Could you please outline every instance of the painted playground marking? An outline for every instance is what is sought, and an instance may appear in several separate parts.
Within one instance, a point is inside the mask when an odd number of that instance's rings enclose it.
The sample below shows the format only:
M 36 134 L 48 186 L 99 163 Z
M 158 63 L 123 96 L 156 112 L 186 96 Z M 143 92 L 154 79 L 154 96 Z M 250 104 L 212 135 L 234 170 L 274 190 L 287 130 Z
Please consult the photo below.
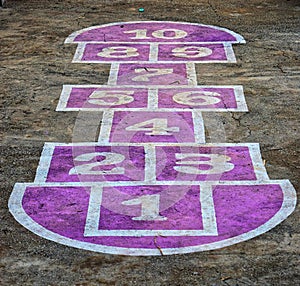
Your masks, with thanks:
M 296 198 L 295 191 L 289 181 L 271 181 L 262 182 L 234 182 L 210 184 L 204 183 L 190 187 L 190 193 L 185 193 L 189 204 L 184 203 L 184 198 L 165 211 L 161 212 L 168 220 L 147 220 L 146 227 L 142 230 L 147 235 L 143 235 L 139 226 L 140 221 L 131 219 L 140 216 L 141 212 L 135 199 L 142 200 L 140 193 L 137 197 L 135 192 L 140 188 L 147 190 L 149 200 L 150 194 L 159 195 L 154 186 L 138 186 L 128 190 L 128 187 L 114 189 L 113 185 L 105 188 L 105 183 L 100 185 L 81 183 L 65 185 L 60 183 L 42 184 L 16 184 L 9 202 L 10 209 L 17 221 L 36 234 L 53 241 L 70 246 L 105 253 L 131 255 L 163 255 L 209 250 L 227 246 L 244 241 L 270 230 L 286 218 L 295 208 Z M 102 207 L 103 198 L 97 197 L 103 188 L 110 206 L 124 208 L 126 215 L 120 215 L 120 211 L 115 211 Z M 109 201 L 110 193 L 112 189 L 118 194 L 116 205 L 112 205 Z M 201 195 L 203 196 L 207 191 L 210 195 L 213 189 L 213 201 L 206 198 L 198 199 L 202 188 L 206 189 Z M 200 214 L 194 206 L 201 205 L 201 201 L 204 201 L 207 213 Z M 91 196 L 92 190 L 96 190 L 96 199 Z M 97 228 L 94 234 L 95 226 L 92 222 L 97 220 Z M 105 213 L 100 214 L 99 205 L 101 201 L 101 208 Z M 103 232 L 105 236 L 98 236 L 98 232 Z M 173 227 L 179 223 L 176 231 Z M 202 232 L 195 236 L 196 231 Z M 182 203 L 185 208 L 179 208 Z M 179 221 L 182 217 L 186 221 Z M 209 229 L 204 233 L 204 228 Z M 132 233 L 136 230 L 136 236 Z M 189 208 L 193 208 L 191 212 Z
M 203 120 L 202 112 L 248 112 L 242 86 L 208 86 L 198 85 L 195 64 L 222 63 L 236 62 L 232 44 L 245 42 L 242 36 L 223 28 L 191 23 L 147 21 L 141 22 L 115 23 L 88 28 L 74 33 L 67 38 L 66 43 L 77 43 L 77 49 L 72 62 L 89 63 L 111 63 L 109 78 L 106 85 L 64 85 L 56 111 L 80 111 L 82 116 L 78 120 L 87 120 L 87 124 L 80 124 L 82 142 L 72 143 L 45 143 L 37 170 L 34 183 L 16 183 L 9 201 L 9 209 L 17 221 L 34 233 L 50 240 L 70 246 L 105 253 L 131 255 L 159 255 L 185 253 L 220 248 L 250 239 L 271 229 L 293 212 L 296 202 L 296 192 L 288 180 L 273 181 L 269 179 L 260 154 L 259 145 L 252 143 L 219 143 L 223 138 L 215 143 L 206 143 L 206 136 L 211 139 L 211 133 L 221 132 L 217 125 Z M 89 129 L 93 136 L 87 136 Z
M 189 111 L 192 109 L 195 110 L 212 112 L 248 111 L 243 92 L 242 86 L 197 86 L 192 88 L 180 87 L 172 87 L 168 86 L 157 88 L 149 88 L 147 89 L 133 86 L 129 87 L 114 87 L 106 85 L 64 85 L 56 111 L 78 111 L 82 110 L 91 111 L 104 111 L 108 109 L 112 109 L 116 111 Z

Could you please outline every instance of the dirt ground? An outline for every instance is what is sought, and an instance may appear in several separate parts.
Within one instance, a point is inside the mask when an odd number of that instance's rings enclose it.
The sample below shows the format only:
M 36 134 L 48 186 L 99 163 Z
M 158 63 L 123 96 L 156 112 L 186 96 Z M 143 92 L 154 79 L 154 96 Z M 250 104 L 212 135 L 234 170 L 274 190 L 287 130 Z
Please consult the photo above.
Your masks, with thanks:
M 221 26 L 234 31 L 245 37 L 247 44 L 234 46 L 237 64 L 224 64 L 196 65 L 198 80 L 202 85 L 237 84 L 243 85 L 249 113 L 220 113 L 226 132 L 226 142 L 259 142 L 270 179 L 290 179 L 296 190 L 300 191 L 299 168 L 300 139 L 299 124 L 299 50 L 300 2 L 292 0 L 255 0 L 247 1 L 227 0 L 122 1 L 80 0 L 8 0 L 5 8 L 0 10 L 0 44 L 1 148 L 0 245 L 0 285 L 298 285 L 300 281 L 300 243 L 299 208 L 282 223 L 270 231 L 251 240 L 218 250 L 182 255 L 151 257 L 132 257 L 100 254 L 61 245 L 37 236 L 16 222 L 8 211 L 7 202 L 15 182 L 33 182 L 40 155 L 44 142 L 72 142 L 73 130 L 78 112 L 56 112 L 55 110 L 63 84 L 104 84 L 107 80 L 110 64 L 71 64 L 76 45 L 64 45 L 65 38 L 74 31 L 95 25 L 124 21 L 160 20 L 181 21 Z M 141 6 L 146 10 L 142 13 L 137 11 Z

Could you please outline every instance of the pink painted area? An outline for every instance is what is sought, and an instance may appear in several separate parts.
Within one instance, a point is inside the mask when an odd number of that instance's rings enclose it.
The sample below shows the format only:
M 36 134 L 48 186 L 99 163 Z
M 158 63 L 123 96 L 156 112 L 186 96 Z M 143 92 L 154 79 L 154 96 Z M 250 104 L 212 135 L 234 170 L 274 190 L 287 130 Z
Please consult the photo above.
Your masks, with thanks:
M 193 88 L 179 89 L 181 90 L 175 89 L 158 89 L 158 108 L 177 108 L 214 109 L 222 108 L 223 109 L 233 108 L 237 108 L 237 104 L 235 96 L 234 88 L 220 88 L 211 87 L 207 88 Z M 192 104 L 185 104 L 176 102 L 173 98 L 176 94 L 184 92 L 189 92 L 193 93 L 189 96 L 187 96 L 187 99 L 192 98 L 191 101 Z M 206 104 L 210 102 L 207 99 L 211 97 L 219 99 L 219 102 L 212 104 Z M 213 93 L 217 96 L 213 96 L 209 93 Z
M 134 186 L 130 187 L 105 187 L 102 196 L 101 213 L 99 226 L 99 230 L 203 230 L 201 207 L 199 193 L 199 186 L 191 186 L 180 200 L 176 201 L 177 196 L 178 186 L 173 187 L 167 186 Z M 132 205 L 130 206 L 121 204 L 126 201 L 138 198 L 142 195 L 154 195 L 152 194 L 160 195 L 160 199 L 159 214 L 167 219 L 164 221 L 138 221 L 131 219 L 134 217 L 139 217 L 141 214 L 141 205 Z
M 144 151 L 144 147 L 134 146 L 100 146 L 90 145 L 86 146 L 82 145 L 83 146 L 56 146 L 53 153 L 47 175 L 46 182 L 89 182 L 112 181 L 139 181 L 144 179 L 144 168 L 145 164 Z M 101 153 L 108 153 L 114 153 L 123 155 L 126 158 L 121 162 L 114 164 L 101 164 L 106 158 L 102 155 L 98 155 L 87 161 L 79 161 L 75 159 L 82 154 Z M 80 166 L 86 164 L 94 163 L 99 162 L 100 164 L 91 169 L 95 171 L 100 171 L 104 174 L 69 174 L 71 169 L 75 166 Z M 119 174 L 110 174 L 111 170 L 118 167 L 124 169 L 124 172 Z
M 185 62 L 208 61 L 226 61 L 227 58 L 223 44 L 201 44 L 203 45 L 195 44 L 161 44 L 159 46 L 158 57 L 158 61 L 181 61 Z M 204 48 L 211 51 L 211 55 L 204 56 L 198 53 Z M 186 49 L 182 56 L 180 52 L 176 52 L 176 49 Z M 185 56 L 185 54 L 188 55 L 189 56 Z
M 188 73 L 186 64 L 153 64 L 149 63 L 137 64 L 127 64 L 123 63 L 125 64 L 120 64 L 117 79 L 117 85 L 140 85 L 144 86 L 159 85 L 170 85 L 175 87 L 179 85 L 189 85 L 188 78 L 189 74 Z M 166 70 L 170 70 L 164 74 L 159 74 Z M 149 80 L 142 79 L 143 77 Z
M 156 146 L 156 162 L 157 160 L 156 172 L 158 181 L 211 181 L 232 181 L 253 180 L 257 180 L 253 164 L 248 147 L 242 147 L 238 146 L 234 147 L 188 147 L 184 146 L 180 147 L 172 146 Z M 209 158 L 199 156 L 195 157 L 191 156 L 187 157 L 186 161 L 194 161 L 193 165 L 188 163 L 180 165 L 176 162 L 185 161 L 183 160 L 176 159 L 175 154 L 217 154 L 227 156 L 231 159 L 227 162 L 234 165 L 233 169 L 223 172 L 217 171 L 211 174 L 201 174 L 201 170 L 206 171 L 212 169 L 216 170 L 215 166 L 221 166 L 221 171 L 226 162 L 225 159 L 217 164 L 216 163 L 212 164 L 212 160 Z M 186 173 L 177 171 L 175 166 L 191 166 L 200 171 L 198 173 Z
M 97 245 L 132 248 L 152 249 L 157 251 L 157 244 L 161 249 L 168 248 L 178 248 L 190 246 L 197 246 L 225 240 L 247 233 L 254 230 L 267 222 L 280 210 L 283 200 L 283 195 L 280 185 L 275 184 L 255 185 L 216 185 L 213 190 L 213 197 L 218 233 L 214 236 L 179 236 L 174 237 L 160 236 L 155 237 L 151 236 L 134 237 L 126 236 L 116 237 L 112 236 L 108 237 L 83 237 L 89 200 L 89 187 L 33 187 L 27 187 L 22 202 L 23 208 L 27 215 L 38 224 L 51 231 L 64 237 L 79 241 L 91 243 Z M 192 229 L 201 228 L 201 215 L 198 209 L 194 209 L 198 203 L 197 187 L 191 187 L 189 192 L 181 201 L 164 211 L 164 215 L 169 215 L 168 226 L 165 221 L 144 223 L 144 227 L 148 229 L 156 229 L 165 227 L 175 229 L 187 228 Z M 119 228 L 126 229 L 130 227 L 139 229 L 138 225 L 131 221 L 131 218 L 107 211 L 100 217 L 100 227 L 115 229 Z M 143 188 L 139 187 L 120 187 L 121 197 L 141 194 Z M 149 188 L 148 192 L 159 192 L 158 188 Z M 131 224 L 127 226 L 122 224 L 122 220 Z M 159 186 L 162 190 L 167 186 Z
M 106 62 L 139 61 L 149 61 L 149 53 L 150 47 L 149 45 L 133 44 L 98 44 L 92 43 L 94 44 L 86 44 L 81 61 Z M 109 53 L 107 49 L 112 49 Z
M 69 108 L 83 108 L 81 109 L 90 108 L 146 108 L 148 100 L 148 89 L 128 88 L 120 88 L 116 87 L 112 88 L 102 87 L 72 87 L 67 103 L 66 107 Z M 100 98 L 104 101 L 108 104 L 103 104 L 95 103 L 97 98 L 92 98 L 93 92 L 104 91 L 113 96 L 108 96 L 104 98 L 102 97 Z M 133 101 L 126 104 L 114 104 L 117 100 L 117 98 L 122 98 L 122 96 L 127 94 L 123 92 L 130 92 L 129 96 L 133 97 Z M 130 93 L 133 92 L 133 94 Z
M 112 142 L 140 143 L 151 142 L 195 142 L 193 117 L 191 112 L 158 112 L 136 111 L 127 112 L 125 111 L 116 111 L 114 114 L 112 127 L 109 141 Z M 132 126 L 147 121 L 156 119 L 161 120 L 166 120 L 168 130 L 169 128 L 168 135 L 148 135 L 145 133 L 152 133 L 151 128 L 153 128 L 153 123 L 145 124 L 145 128 L 149 128 L 149 131 L 127 130 Z M 176 131 L 172 131 L 173 127 L 177 129 Z
M 234 42 L 241 41 L 234 35 L 232 35 L 230 31 L 223 31 L 216 27 L 208 27 L 204 25 L 196 25 L 191 23 L 187 24 L 171 22 L 150 22 L 142 21 L 138 23 L 123 23 L 101 27 L 92 28 L 79 34 L 75 37 L 74 42 L 107 42 L 111 41 L 116 42 Z M 147 31 L 146 38 L 137 39 L 134 33 L 124 33 L 127 31 L 132 31 L 139 29 L 146 29 Z M 185 31 L 187 35 L 181 38 L 174 38 L 174 33 L 171 29 L 175 29 Z M 158 38 L 153 35 L 153 32 L 166 29 L 169 30 L 163 35 L 168 38 Z

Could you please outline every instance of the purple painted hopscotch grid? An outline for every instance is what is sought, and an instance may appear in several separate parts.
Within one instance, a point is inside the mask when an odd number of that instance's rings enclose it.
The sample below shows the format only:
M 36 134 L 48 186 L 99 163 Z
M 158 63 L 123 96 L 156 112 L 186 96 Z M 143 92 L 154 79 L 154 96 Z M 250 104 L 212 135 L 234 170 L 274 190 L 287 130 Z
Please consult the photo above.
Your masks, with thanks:
M 117 23 L 90 28 L 73 33 L 65 42 L 80 42 L 73 61 L 96 62 L 112 62 L 108 85 L 125 85 L 113 88 L 124 95 L 109 94 L 110 87 L 69 87 L 70 91 L 63 91 L 57 110 L 69 109 L 96 108 L 105 109 L 99 140 L 103 139 L 103 145 L 92 143 L 67 144 L 53 143 L 45 144 L 35 180 L 43 184 L 16 184 L 9 201 L 9 209 L 20 223 L 38 235 L 70 246 L 108 253 L 139 255 L 159 255 L 191 252 L 219 248 L 252 238 L 272 228 L 288 216 L 295 209 L 296 199 L 295 191 L 289 181 L 269 181 L 260 156 L 258 144 L 195 144 L 204 133 L 201 113 L 198 109 L 233 110 L 247 108 L 242 93 L 235 88 L 213 87 L 196 87 L 197 81 L 194 62 L 235 62 L 235 57 L 230 43 L 245 42 L 241 36 L 226 29 L 197 24 L 153 21 L 145 22 Z M 137 111 L 113 111 L 112 105 L 121 108 L 149 108 L 153 112 Z M 196 109 L 191 111 L 174 112 L 175 108 Z M 155 63 L 159 61 L 164 62 L 172 61 L 172 64 Z M 132 66 L 126 62 L 140 62 Z M 186 64 L 173 64 L 182 60 Z M 143 87 L 135 91 L 132 87 Z M 146 87 L 153 87 L 147 93 Z M 153 63 L 141 63 L 148 60 Z M 202 131 L 196 130 L 201 125 Z M 172 108 L 172 112 L 165 111 Z
M 191 88 L 180 87 L 174 88 L 167 86 L 159 88 L 149 88 L 147 89 L 139 87 L 116 87 L 96 85 L 64 85 L 56 110 L 59 111 L 71 111 L 88 110 L 92 111 L 112 109 L 117 110 L 132 110 L 171 111 L 167 109 L 172 109 L 172 111 L 189 110 L 195 109 L 203 111 L 248 111 L 243 92 L 242 86 L 198 86 Z
M 25 212 L 22 216 L 26 215 L 24 221 L 25 224 L 28 215 L 34 222 L 56 234 L 74 241 L 66 243 L 75 246 L 78 241 L 99 245 L 102 251 L 101 245 L 105 247 L 109 246 L 113 246 L 116 252 L 117 247 L 138 248 L 141 254 L 143 249 L 157 249 L 157 244 L 164 250 L 170 248 L 179 248 L 174 253 L 184 253 L 184 247 L 199 246 L 228 239 L 237 237 L 241 235 L 255 230 L 263 225 L 280 212 L 286 211 L 290 213 L 294 205 L 289 201 L 283 210 L 283 191 L 280 185 L 271 181 L 267 183 L 234 185 L 235 184 L 213 186 L 213 197 L 216 221 L 218 226 L 218 235 L 212 236 L 184 236 L 170 237 L 158 236 L 154 242 L 153 236 L 135 237 L 119 237 L 115 236 L 107 237 L 85 237 L 84 232 L 89 201 L 89 194 L 88 187 L 40 186 L 27 186 L 22 201 L 22 206 Z M 256 236 L 252 233 L 242 239 L 235 240 L 235 243 Z M 256 234 L 266 231 L 274 226 L 274 222 L 270 225 L 266 226 L 264 230 L 257 233 Z M 51 239 L 58 241 L 61 237 L 55 237 Z M 16 214 L 18 220 L 22 220 L 19 214 Z M 189 220 L 191 224 L 195 223 L 194 220 Z M 176 217 L 174 225 L 180 217 Z M 283 220 L 283 215 L 281 218 L 276 224 Z M 32 224 L 25 226 L 32 227 Z M 121 248 L 119 253 L 123 253 Z M 189 202 L 193 203 L 193 199 Z
M 243 37 L 227 29 L 218 27 L 200 24 L 164 21 L 165 22 L 157 21 L 144 21 L 142 22 L 129 22 L 131 23 L 124 22 L 92 27 L 75 32 L 67 38 L 66 43 L 87 42 L 156 42 L 182 42 L 186 43 L 220 42 L 245 43 Z M 146 30 L 146 35 L 141 37 L 137 37 L 135 32 L 127 33 L 130 31 L 135 31 L 138 30 Z M 153 32 L 167 30 L 163 33 L 164 37 L 153 36 Z M 176 37 L 174 30 L 179 30 L 185 32 Z

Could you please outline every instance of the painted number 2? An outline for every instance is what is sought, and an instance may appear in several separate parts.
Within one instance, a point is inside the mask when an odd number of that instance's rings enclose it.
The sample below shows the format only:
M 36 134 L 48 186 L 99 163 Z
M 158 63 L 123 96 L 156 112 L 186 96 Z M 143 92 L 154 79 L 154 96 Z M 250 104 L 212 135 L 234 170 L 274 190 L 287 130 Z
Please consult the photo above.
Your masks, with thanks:
M 81 165 L 78 165 L 69 170 L 69 174 L 72 175 L 78 174 L 81 175 L 103 175 L 120 174 L 124 174 L 124 167 L 114 167 L 108 170 L 106 166 L 113 166 L 124 161 L 125 156 L 121 154 L 109 152 L 95 152 L 93 153 L 88 153 L 79 155 L 74 158 L 74 162 L 88 162 Z M 101 161 L 89 162 L 96 159 L 98 157 L 105 157 Z

